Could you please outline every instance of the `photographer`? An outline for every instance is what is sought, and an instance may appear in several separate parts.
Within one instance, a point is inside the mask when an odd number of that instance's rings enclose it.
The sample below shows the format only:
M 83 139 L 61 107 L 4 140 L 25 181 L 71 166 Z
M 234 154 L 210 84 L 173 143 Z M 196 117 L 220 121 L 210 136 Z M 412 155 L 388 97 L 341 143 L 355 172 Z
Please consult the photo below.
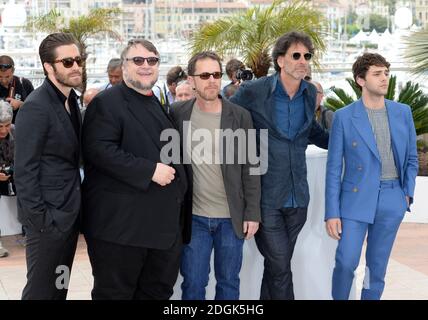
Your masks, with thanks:
M 13 132 L 14 128 L 12 124 L 13 112 L 13 108 L 9 103 L 3 100 L 0 100 L 0 195 L 9 196 L 15 195 L 15 188 L 13 182 L 13 172 L 12 170 L 14 162 L 14 143 Z M 3 248 L 0 241 L 0 258 L 8 256 L 8 251 L 4 248 Z
M 0 58 L 0 98 L 5 100 L 10 103 L 13 109 L 13 114 L 12 123 L 15 123 L 15 118 L 18 111 L 27 97 L 34 89 L 32 83 L 27 78 L 19 77 L 14 75 L 15 69 L 14 61 L 11 57 L 3 54 Z
M 251 80 L 253 77 L 253 73 L 249 70 L 246 69 L 244 63 L 237 59 L 231 59 L 226 65 L 226 73 L 229 78 L 231 82 L 223 88 L 221 93 L 224 98 L 229 98 L 236 92 L 240 85 L 241 81 Z
M 15 195 L 15 187 L 13 184 L 13 177 L 14 151 L 14 140 L 13 135 L 14 131 L 14 127 L 12 124 L 13 113 L 13 109 L 9 103 L 3 100 L 0 100 L 0 194 L 8 196 Z

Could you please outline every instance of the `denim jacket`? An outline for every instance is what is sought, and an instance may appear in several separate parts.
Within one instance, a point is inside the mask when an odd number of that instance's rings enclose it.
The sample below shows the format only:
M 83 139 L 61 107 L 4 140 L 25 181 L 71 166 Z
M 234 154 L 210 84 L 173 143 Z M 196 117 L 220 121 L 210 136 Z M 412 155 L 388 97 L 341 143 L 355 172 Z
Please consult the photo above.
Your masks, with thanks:
M 275 119 L 275 109 L 273 93 L 278 82 L 279 72 L 274 75 L 244 82 L 236 93 L 229 100 L 244 107 L 251 113 L 255 129 L 268 129 L 268 170 L 261 178 L 261 185 L 262 189 L 261 202 L 262 208 L 281 209 L 294 189 L 294 199 L 299 207 L 307 207 L 309 202 L 309 190 L 307 180 L 307 173 L 305 152 L 308 144 L 312 143 L 327 150 L 329 136 L 327 131 L 323 130 L 315 120 L 316 88 L 310 82 L 303 93 L 305 109 L 305 122 L 294 139 L 290 140 L 278 130 Z

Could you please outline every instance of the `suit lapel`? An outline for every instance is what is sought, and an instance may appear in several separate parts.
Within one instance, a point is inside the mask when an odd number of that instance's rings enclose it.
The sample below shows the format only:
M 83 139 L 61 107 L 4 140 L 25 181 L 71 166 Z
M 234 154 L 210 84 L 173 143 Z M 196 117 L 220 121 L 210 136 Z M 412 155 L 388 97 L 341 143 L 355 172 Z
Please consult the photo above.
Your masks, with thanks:
M 186 121 L 190 121 L 191 115 L 192 114 L 193 106 L 196 100 L 195 98 L 192 99 L 184 103 L 181 107 L 177 107 L 181 109 L 176 111 L 175 112 L 178 124 L 178 128 L 181 135 L 181 136 L 188 133 L 183 132 L 184 128 L 183 127 L 183 122 Z
M 123 83 L 120 84 L 124 101 L 126 101 L 126 106 L 135 119 L 141 124 L 141 128 L 145 131 L 152 141 L 157 147 L 161 151 L 162 147 L 160 139 L 160 133 L 150 129 L 148 129 L 152 127 L 152 123 L 153 119 L 151 115 L 148 117 L 148 112 L 145 107 L 139 104 L 133 103 L 129 100 L 129 92 L 125 92 L 128 90 L 134 90 L 129 88 L 125 88 Z
M 363 139 L 369 148 L 379 161 L 381 161 L 378 151 L 372 127 L 369 121 L 367 113 L 363 104 L 362 99 L 356 101 L 354 106 L 354 110 L 352 120 L 352 122 L 357 131 Z
M 62 124 L 62 128 L 64 129 L 65 133 L 76 147 L 80 143 L 74 129 L 69 115 L 66 110 L 64 105 L 60 102 L 56 92 L 49 83 L 45 79 L 44 85 L 48 92 L 50 96 L 51 100 L 51 105 L 58 118 Z
M 408 141 L 404 138 L 407 133 L 403 129 L 402 123 L 405 123 L 401 117 L 399 108 L 395 108 L 393 102 L 389 100 L 385 100 L 386 105 L 389 124 L 391 139 L 391 144 L 395 162 L 396 167 L 401 178 L 401 168 L 404 167 L 404 157 L 406 153 L 405 150 L 401 150 L 402 146 L 401 141 Z
M 232 108 L 234 107 L 230 105 L 227 99 L 222 99 L 222 109 L 220 125 L 221 130 L 229 129 L 234 130 L 235 126 L 234 125 L 234 120 Z M 226 139 L 227 143 L 219 144 L 223 146 L 221 152 L 224 154 L 220 154 L 221 164 L 221 169 L 223 176 L 223 178 L 227 177 L 226 168 L 227 170 L 226 160 L 228 154 L 232 154 L 232 149 L 234 146 L 234 139 Z M 223 141 L 224 143 L 224 138 Z
M 298 136 L 303 132 L 311 125 L 314 118 L 314 113 L 315 107 L 314 103 L 311 103 L 310 99 L 309 94 L 307 95 L 303 94 L 303 99 L 305 114 L 305 120 L 302 126 L 298 132 L 296 136 Z M 309 91 L 309 88 L 305 89 Z

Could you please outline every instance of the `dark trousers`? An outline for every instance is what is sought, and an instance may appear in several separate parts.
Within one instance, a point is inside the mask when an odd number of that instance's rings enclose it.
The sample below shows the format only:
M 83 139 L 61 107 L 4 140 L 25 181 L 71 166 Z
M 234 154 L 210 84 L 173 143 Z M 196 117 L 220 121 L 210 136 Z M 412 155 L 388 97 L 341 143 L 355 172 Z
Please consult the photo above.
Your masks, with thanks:
M 261 288 L 260 300 L 294 300 L 294 296 L 291 267 L 291 260 L 298 235 L 304 225 L 307 215 L 307 208 L 283 208 L 281 209 L 262 209 L 262 223 L 258 231 L 255 236 L 256 243 L 259 250 L 264 257 L 264 270 Z
M 182 240 L 180 235 L 170 249 L 164 250 L 136 247 L 121 245 L 92 238 L 86 237 L 87 246 L 94 277 L 94 287 L 92 291 L 92 299 L 97 300 L 166 300 L 170 298 L 173 293 L 173 288 L 178 276 L 182 247 Z
M 77 223 L 70 230 L 62 232 L 52 225 L 42 232 L 34 230 L 30 228 L 26 228 L 26 251 L 27 273 L 27 283 L 23 290 L 22 297 L 23 300 L 66 300 L 70 276 L 78 239 L 78 227 Z

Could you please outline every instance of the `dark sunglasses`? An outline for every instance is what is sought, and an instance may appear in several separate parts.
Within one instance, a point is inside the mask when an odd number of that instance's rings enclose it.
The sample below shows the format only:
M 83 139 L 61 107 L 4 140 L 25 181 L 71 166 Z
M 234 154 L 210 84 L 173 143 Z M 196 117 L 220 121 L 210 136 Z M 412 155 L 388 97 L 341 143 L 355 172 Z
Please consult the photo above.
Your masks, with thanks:
M 157 57 L 150 57 L 144 58 L 146 57 L 135 56 L 137 57 L 129 58 L 125 58 L 126 62 L 131 60 L 135 63 L 134 64 L 138 66 L 142 66 L 146 60 L 149 66 L 154 66 L 159 62 L 159 58 Z
M 207 80 L 211 77 L 209 76 L 213 76 L 214 79 L 221 79 L 221 78 L 223 74 L 222 72 L 215 72 L 211 73 L 205 72 L 200 74 L 195 74 L 192 76 L 198 76 L 203 80 Z
M 293 52 L 295 53 L 291 53 L 293 54 L 291 55 L 294 60 L 299 60 L 301 58 L 302 54 L 299 52 Z M 304 59 L 307 61 L 311 60 L 312 56 L 312 53 L 308 52 L 304 54 L 303 55 Z
M 82 57 L 78 56 L 74 58 L 69 57 L 53 61 L 53 63 L 59 63 L 61 62 L 65 68 L 71 68 L 74 64 L 75 61 L 79 67 L 82 67 L 83 64 L 86 59 Z
M 11 64 L 0 64 L 0 69 L 3 70 L 7 70 L 13 67 L 13 65 Z

